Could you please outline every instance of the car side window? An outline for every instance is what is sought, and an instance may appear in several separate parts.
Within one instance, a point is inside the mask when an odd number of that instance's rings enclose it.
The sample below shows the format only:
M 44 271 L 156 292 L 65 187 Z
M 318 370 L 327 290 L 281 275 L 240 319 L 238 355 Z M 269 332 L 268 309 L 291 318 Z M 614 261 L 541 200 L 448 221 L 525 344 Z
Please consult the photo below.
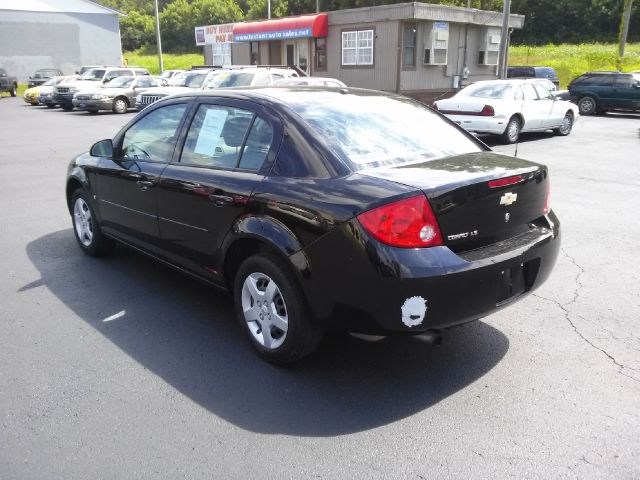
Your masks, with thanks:
M 514 100 L 521 101 L 524 99 L 524 95 L 521 87 L 518 87 L 515 92 L 514 96 Z
M 137 86 L 146 88 L 147 87 L 152 87 L 154 84 L 153 80 L 149 77 L 138 77 L 137 80 Z
M 256 116 L 245 144 L 238 167 L 244 169 L 255 170 L 259 170 L 266 158 L 273 141 L 273 128 L 268 122 L 261 118 Z
M 240 151 L 250 126 L 253 117 L 252 113 L 232 107 L 213 105 L 200 105 L 198 110 L 190 126 L 180 160 L 181 164 L 220 168 L 235 168 L 238 162 Z
M 120 151 L 120 157 L 125 160 L 151 161 L 168 163 L 172 154 L 181 120 L 186 109 L 186 104 L 175 104 L 156 109 L 144 116 L 125 132 Z
M 270 124 L 252 113 L 238 108 L 215 105 L 201 105 L 198 110 L 189 129 L 180 160 L 182 164 L 189 165 L 229 169 L 240 168 L 252 170 L 258 170 L 265 160 L 273 139 L 273 130 Z
M 632 87 L 634 82 L 631 76 L 632 75 L 619 75 L 616 79 L 615 83 L 615 87 L 622 88 L 628 88 Z
M 105 75 L 103 81 L 106 83 L 111 80 L 117 77 L 118 76 L 118 72 L 116 71 L 111 71 L 106 74 Z
M 538 96 L 541 100 L 546 99 L 552 99 L 553 97 L 545 87 L 539 84 L 535 84 L 533 85 L 538 95 Z
M 256 73 L 252 82 L 251 86 L 261 87 L 259 86 L 267 86 L 271 84 L 272 82 L 268 74 L 260 73 Z
M 537 95 L 535 90 L 532 85 L 527 83 L 523 85 L 524 99 L 526 101 L 536 100 L 537 99 Z

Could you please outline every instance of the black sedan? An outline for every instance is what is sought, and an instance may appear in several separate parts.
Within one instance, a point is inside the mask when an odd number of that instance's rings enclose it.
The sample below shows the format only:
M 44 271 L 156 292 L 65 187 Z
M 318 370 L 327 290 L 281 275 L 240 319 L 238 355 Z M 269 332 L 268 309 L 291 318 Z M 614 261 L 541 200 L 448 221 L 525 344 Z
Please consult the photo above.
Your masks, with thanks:
M 559 222 L 550 209 L 547 167 L 496 153 L 439 114 L 404 97 L 366 90 L 283 87 L 184 94 L 163 99 L 134 117 L 112 140 L 104 140 L 70 162 L 66 195 L 78 243 L 87 255 L 110 253 L 116 242 L 128 245 L 186 273 L 232 293 L 239 321 L 256 350 L 267 360 L 278 363 L 292 362 L 314 351 L 326 329 L 372 334 L 426 334 L 435 338 L 443 329 L 481 318 L 530 293 L 549 277 L 559 250 Z

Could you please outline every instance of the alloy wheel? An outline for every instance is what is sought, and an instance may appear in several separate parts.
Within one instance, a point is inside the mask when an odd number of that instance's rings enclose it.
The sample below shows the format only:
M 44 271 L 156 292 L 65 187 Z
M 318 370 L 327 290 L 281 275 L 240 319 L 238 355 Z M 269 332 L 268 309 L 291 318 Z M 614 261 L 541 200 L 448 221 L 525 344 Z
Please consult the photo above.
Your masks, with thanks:
M 283 296 L 279 287 L 270 277 L 263 273 L 255 272 L 247 276 L 243 284 L 241 299 L 243 315 L 251 334 L 256 341 L 265 348 L 272 350 L 276 349 L 284 343 L 288 329 L 288 315 L 286 306 Z
M 74 205 L 74 225 L 77 236 L 83 246 L 88 247 L 90 246 L 93 240 L 93 225 L 90 208 L 83 198 L 77 198 Z

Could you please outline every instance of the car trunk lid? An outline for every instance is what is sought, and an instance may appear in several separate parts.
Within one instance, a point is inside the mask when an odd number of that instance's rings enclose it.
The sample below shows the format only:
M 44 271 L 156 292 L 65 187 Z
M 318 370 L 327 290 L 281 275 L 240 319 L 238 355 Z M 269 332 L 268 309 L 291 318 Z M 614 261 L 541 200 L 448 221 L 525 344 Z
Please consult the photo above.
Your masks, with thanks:
M 549 183 L 546 167 L 532 162 L 491 152 L 463 154 L 421 163 L 391 168 L 380 168 L 360 171 L 361 174 L 383 178 L 422 190 L 428 198 L 437 219 L 445 245 L 457 252 L 471 250 L 516 236 L 530 229 L 545 213 Z

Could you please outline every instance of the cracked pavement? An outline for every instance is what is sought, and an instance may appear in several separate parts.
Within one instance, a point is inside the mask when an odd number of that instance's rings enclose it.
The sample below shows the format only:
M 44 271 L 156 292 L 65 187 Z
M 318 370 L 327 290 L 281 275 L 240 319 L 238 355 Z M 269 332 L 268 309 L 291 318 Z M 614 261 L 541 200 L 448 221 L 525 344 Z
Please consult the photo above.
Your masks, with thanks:
M 123 248 L 107 260 L 88 259 L 77 250 L 63 196 L 68 159 L 100 139 L 110 137 L 133 115 L 68 113 L 28 106 L 18 98 L 0 101 L 0 179 L 0 262 L 4 273 L 0 288 L 0 479 L 164 478 L 293 479 L 400 479 L 497 478 L 540 479 L 640 479 L 640 341 L 638 322 L 640 315 L 640 160 L 639 115 L 616 115 L 581 118 L 570 136 L 563 138 L 545 134 L 523 136 L 517 156 L 548 164 L 552 182 L 552 205 L 562 224 L 563 246 L 553 275 L 535 294 L 483 320 L 448 332 L 441 347 L 435 349 L 414 338 L 391 338 L 372 344 L 345 336 L 328 336 L 317 354 L 293 368 L 276 368 L 259 361 L 247 348 L 233 318 L 231 301 L 203 286 Z M 496 150 L 513 155 L 515 146 L 493 145 Z

